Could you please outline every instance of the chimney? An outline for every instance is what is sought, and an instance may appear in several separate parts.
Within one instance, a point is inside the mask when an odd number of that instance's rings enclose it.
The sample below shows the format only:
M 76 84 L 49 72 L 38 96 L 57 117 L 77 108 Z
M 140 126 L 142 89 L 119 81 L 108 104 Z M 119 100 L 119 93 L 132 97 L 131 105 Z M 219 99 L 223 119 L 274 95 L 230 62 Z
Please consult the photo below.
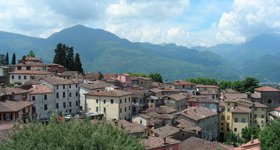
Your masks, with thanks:
M 163 144 L 166 145 L 167 144 L 166 139 L 166 137 L 163 137 Z
M 251 137 L 251 143 L 254 143 L 254 139 L 252 134 Z

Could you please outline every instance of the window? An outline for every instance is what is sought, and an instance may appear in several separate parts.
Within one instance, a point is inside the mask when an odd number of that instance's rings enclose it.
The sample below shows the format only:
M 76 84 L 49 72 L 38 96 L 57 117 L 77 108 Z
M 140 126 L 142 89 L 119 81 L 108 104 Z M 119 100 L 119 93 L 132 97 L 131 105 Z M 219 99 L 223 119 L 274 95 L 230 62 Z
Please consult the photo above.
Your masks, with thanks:
M 234 132 L 237 132 L 237 128 L 234 128 Z
M 26 66 L 26 70 L 31 70 L 31 66 Z
M 227 131 L 230 131 L 229 127 L 228 129 L 227 127 Z
M 153 101 L 155 100 L 151 100 L 151 103 L 155 102 Z
M 142 119 L 140 119 L 140 124 L 142 124 Z
M 120 103 L 122 103 L 122 99 L 120 99 Z
M 72 109 L 69 109 L 69 113 L 73 112 L 72 111 Z
M 79 105 L 79 101 L 77 99 L 76 104 L 77 107 Z
M 126 104 L 127 100 L 125 97 L 125 102 Z
M 73 96 L 72 95 L 70 91 L 69 93 L 69 97 Z
M 98 112 L 98 107 L 96 107 L 96 112 Z
M 69 88 L 71 88 L 71 85 L 69 85 Z
M 221 123 L 221 127 L 222 126 L 225 124 Z
M 76 85 L 76 89 L 78 87 L 77 83 Z
M 69 103 L 69 107 L 72 107 L 72 105 L 70 101 Z
M 106 112 L 106 108 L 104 106 L 103 111 L 105 114 Z
M 63 85 L 63 89 L 65 89 L 65 85 Z
M 272 103 L 272 100 L 270 99 L 268 99 L 267 103 L 270 104 Z
M 18 66 L 17 69 L 20 70 L 21 70 L 21 66 Z
M 131 99 L 129 96 L 129 103 Z
M 96 99 L 96 103 L 98 103 L 98 99 Z
M 254 118 L 257 118 L 257 115 L 255 113 Z
M 56 89 L 59 89 L 59 86 L 57 84 Z
M 66 108 L 66 102 L 63 102 L 63 107 Z
M 245 117 L 244 119 L 243 117 L 241 120 L 242 123 L 245 123 L 246 121 Z
M 27 78 L 25 75 L 24 77 L 25 81 Z
M 225 118 L 225 116 L 223 114 L 221 117 L 221 120 L 224 120 Z
M 12 75 L 12 79 L 14 79 L 14 75 Z
M 129 111 L 131 109 L 129 105 Z
M 21 79 L 21 76 L 19 74 L 18 79 Z
M 76 97 L 78 97 L 78 92 L 76 92 Z
M 59 109 L 59 103 L 56 103 L 56 109 Z
M 48 108 L 46 104 L 44 106 L 44 110 L 47 110 Z
M 44 100 L 47 100 L 47 95 L 44 95 Z
M 103 103 L 106 104 L 106 100 L 103 100 Z
M 238 122 L 238 118 L 234 118 L 234 122 L 238 123 L 236 122 Z
M 111 104 L 113 104 L 114 103 L 112 98 L 111 100 Z
M 126 106 L 125 108 L 125 113 L 126 111 Z
M 264 118 L 264 114 L 263 115 L 262 113 L 261 118 Z
M 32 100 L 35 101 L 35 96 L 32 96 Z
M 223 127 L 221 127 L 221 130 L 223 130 Z
M 56 98 L 59 98 L 59 92 L 56 93 Z
M 120 108 L 120 113 L 122 113 L 122 108 Z
M 65 98 L 65 92 L 63 92 L 63 98 Z

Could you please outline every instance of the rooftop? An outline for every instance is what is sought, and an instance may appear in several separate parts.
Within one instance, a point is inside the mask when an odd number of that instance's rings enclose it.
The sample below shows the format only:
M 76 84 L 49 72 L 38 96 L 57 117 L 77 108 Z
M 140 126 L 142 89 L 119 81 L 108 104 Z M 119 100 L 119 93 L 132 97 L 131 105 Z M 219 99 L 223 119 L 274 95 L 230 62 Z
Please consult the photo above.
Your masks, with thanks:
M 168 97 L 176 101 L 180 101 L 185 99 L 188 97 L 186 95 L 180 93 L 176 94 L 168 95 Z
M 176 114 L 181 115 L 182 115 L 186 117 L 196 121 L 204 119 L 212 116 L 217 115 L 217 113 L 209 109 L 201 107 L 190 107 L 192 108 L 188 108 Z
M 0 89 L 0 96 L 2 95 L 6 95 L 21 94 L 27 93 L 30 91 L 19 88 L 5 87 L 7 88 L 4 88 Z
M 236 107 L 232 110 L 230 111 L 233 113 L 244 113 L 242 114 L 247 113 L 251 113 L 251 109 L 249 108 L 242 107 L 238 106 L 239 107 Z
M 256 88 L 255 91 L 264 92 L 280 92 L 280 90 L 278 90 L 278 89 L 267 86 L 261 86 L 263 87 Z
M 15 101 L 7 100 L 5 101 L 0 101 L 0 112 L 16 112 L 24 108 L 32 105 L 32 103 L 27 101 Z
M 29 90 L 31 90 L 30 94 L 39 94 L 48 93 L 52 93 L 52 91 L 48 88 L 46 86 L 40 85 L 32 85 L 32 88 Z
M 167 124 L 167 125 L 164 126 L 156 129 L 154 129 L 154 132 L 158 135 L 162 137 L 168 137 L 180 131 L 180 129 L 178 128 Z
M 182 80 L 178 80 L 173 83 L 176 85 L 195 85 L 195 83 L 193 83 L 186 81 Z
M 185 119 L 179 119 L 175 121 L 179 124 L 176 126 L 184 130 L 189 131 L 201 131 L 201 128 L 196 125 L 193 123 Z
M 9 73 L 12 74 L 25 74 L 36 75 L 40 75 L 53 74 L 53 73 L 45 71 L 33 70 L 17 70 Z
M 162 147 L 166 145 L 164 142 L 163 137 L 159 137 L 151 136 L 145 139 L 143 139 L 143 142 L 145 146 L 145 149 L 148 150 Z M 166 139 L 166 143 L 169 145 L 172 145 L 180 143 L 180 141 L 167 137 Z
M 110 87 L 115 88 L 117 87 L 113 85 L 105 82 L 104 81 L 96 80 L 98 81 L 94 81 L 91 83 L 84 83 L 80 84 L 80 88 L 81 87 L 91 90 L 100 89 L 105 89 L 106 87 Z
M 159 107 L 150 107 L 144 111 L 142 112 L 148 113 L 149 112 L 153 112 L 153 111 L 158 113 L 161 114 L 171 114 L 176 112 L 176 110 L 170 107 L 166 106 L 161 106 Z
M 60 78 L 58 77 L 43 77 L 39 80 L 43 80 L 53 85 L 63 85 L 74 84 L 73 80 Z
M 233 148 L 231 147 L 227 146 L 217 142 L 213 142 L 198 138 L 194 137 L 191 137 L 183 141 L 179 144 L 179 149 L 182 150 L 218 150 L 216 149 L 225 150 L 229 150 Z
M 117 122 L 118 126 L 122 126 L 120 127 L 124 128 L 124 130 L 132 134 L 137 133 L 144 133 L 146 128 L 148 128 L 140 124 L 136 123 L 132 123 L 125 120 L 120 120 Z

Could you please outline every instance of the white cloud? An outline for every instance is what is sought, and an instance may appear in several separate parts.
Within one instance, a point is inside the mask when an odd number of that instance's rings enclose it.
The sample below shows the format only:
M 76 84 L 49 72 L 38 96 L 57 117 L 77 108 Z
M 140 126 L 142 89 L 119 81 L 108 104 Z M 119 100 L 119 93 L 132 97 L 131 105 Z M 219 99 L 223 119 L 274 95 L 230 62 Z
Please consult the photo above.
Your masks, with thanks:
M 247 39 L 262 33 L 276 33 L 280 31 L 280 1 L 278 0 L 235 0 L 233 4 L 233 10 L 227 13 L 224 13 L 221 18 L 218 25 L 219 32 L 218 32 L 216 37 L 222 41 L 220 42 L 242 42 Z

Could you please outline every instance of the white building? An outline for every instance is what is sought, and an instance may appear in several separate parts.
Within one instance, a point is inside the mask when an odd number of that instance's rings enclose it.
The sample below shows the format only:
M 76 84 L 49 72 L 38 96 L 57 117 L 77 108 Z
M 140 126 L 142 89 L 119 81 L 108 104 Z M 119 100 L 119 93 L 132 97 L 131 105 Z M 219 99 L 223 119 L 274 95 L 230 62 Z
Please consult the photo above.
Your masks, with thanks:
M 17 70 L 9 73 L 9 78 L 11 79 L 9 79 L 11 84 L 15 84 L 19 83 L 20 84 L 24 84 L 28 81 L 36 78 L 37 77 L 53 77 L 54 75 L 53 73 L 45 71 L 31 70 Z
M 46 77 L 39 79 L 40 84 L 46 87 L 52 91 L 52 95 L 51 94 L 50 98 L 53 97 L 54 101 L 52 103 L 54 104 L 49 103 L 50 107 L 53 105 L 55 106 L 53 110 L 60 114 L 74 114 L 78 112 L 79 112 L 80 108 L 79 107 L 79 88 L 78 84 L 80 84 L 74 81 L 76 80 L 68 80 L 56 77 Z
M 91 92 L 85 95 L 86 97 L 86 102 L 85 104 L 86 112 L 90 112 L 99 114 L 103 114 L 106 119 L 109 120 L 119 120 L 123 119 L 127 120 L 131 119 L 132 106 L 132 102 L 131 93 L 129 92 L 119 90 L 115 90 L 111 88 L 109 88 L 104 91 L 102 91 L 96 92 L 98 91 Z

